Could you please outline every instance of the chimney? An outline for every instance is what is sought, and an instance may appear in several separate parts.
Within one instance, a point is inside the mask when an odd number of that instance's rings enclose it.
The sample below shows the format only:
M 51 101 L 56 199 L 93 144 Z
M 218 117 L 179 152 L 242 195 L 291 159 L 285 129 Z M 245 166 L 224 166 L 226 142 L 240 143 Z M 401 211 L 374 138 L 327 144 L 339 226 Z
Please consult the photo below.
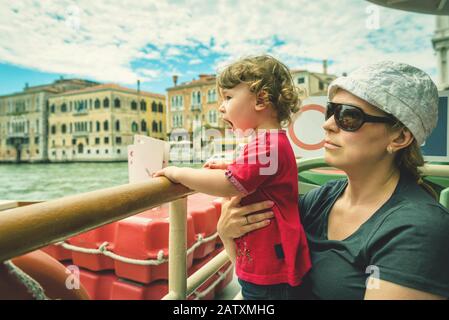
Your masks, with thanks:
M 326 58 L 324 61 L 323 59 L 323 74 L 327 74 L 327 71 L 328 63 Z
M 137 92 L 140 93 L 140 80 L 137 80 Z
M 177 75 L 173 75 L 172 77 L 174 85 L 174 86 L 178 86 L 177 85 L 178 76 Z

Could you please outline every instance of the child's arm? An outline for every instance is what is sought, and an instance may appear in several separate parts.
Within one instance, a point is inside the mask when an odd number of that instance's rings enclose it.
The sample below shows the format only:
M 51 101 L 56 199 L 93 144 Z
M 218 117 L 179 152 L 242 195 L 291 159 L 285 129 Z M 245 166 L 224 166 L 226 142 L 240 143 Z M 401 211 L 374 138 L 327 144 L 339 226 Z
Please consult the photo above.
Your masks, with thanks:
M 175 167 L 167 167 L 153 174 L 156 177 L 161 176 L 165 176 L 173 182 L 182 184 L 193 190 L 211 195 L 223 197 L 230 197 L 238 195 L 242 195 L 232 183 L 225 177 L 225 170 L 216 169 L 212 170 L 208 169 L 197 169 L 182 167 L 183 168 Z

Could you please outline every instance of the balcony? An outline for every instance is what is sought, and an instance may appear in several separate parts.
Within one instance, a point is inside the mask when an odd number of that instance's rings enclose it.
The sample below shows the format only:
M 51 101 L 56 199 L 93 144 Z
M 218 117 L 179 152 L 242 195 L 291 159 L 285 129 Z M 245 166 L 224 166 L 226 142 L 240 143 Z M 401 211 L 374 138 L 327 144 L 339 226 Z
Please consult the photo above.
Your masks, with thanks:
M 89 131 L 76 131 L 78 132 L 73 132 L 72 136 L 74 137 L 72 138 L 87 137 L 89 136 Z
M 201 112 L 202 110 L 202 106 L 201 104 L 197 104 L 195 105 L 191 105 L 191 111 L 197 111 Z

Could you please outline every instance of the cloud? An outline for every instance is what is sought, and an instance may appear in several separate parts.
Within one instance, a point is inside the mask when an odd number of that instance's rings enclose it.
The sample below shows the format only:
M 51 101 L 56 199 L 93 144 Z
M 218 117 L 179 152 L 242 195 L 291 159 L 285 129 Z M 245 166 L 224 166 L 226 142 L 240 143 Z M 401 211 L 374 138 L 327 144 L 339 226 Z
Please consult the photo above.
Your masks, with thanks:
M 170 74 L 175 71 L 179 74 L 186 74 L 189 66 L 205 62 L 204 57 L 211 57 L 211 69 L 216 70 L 233 60 L 245 55 L 264 53 L 273 54 L 293 68 L 305 68 L 315 71 L 321 71 L 321 59 L 329 59 L 329 72 L 340 74 L 372 61 L 383 59 L 399 60 L 413 64 L 434 75 L 436 63 L 430 41 L 435 23 L 433 16 L 410 13 L 374 6 L 370 3 L 356 0 L 327 1 L 323 0 L 311 1 L 304 0 L 292 1 L 222 0 L 214 1 L 187 0 L 182 2 L 166 1 L 145 1 L 131 0 L 126 2 L 96 1 L 41 1 L 24 0 L 15 2 L 1 2 L 0 7 L 0 61 L 47 72 L 70 74 L 106 81 L 133 84 L 138 78 L 152 79 Z M 157 63 L 141 65 L 141 61 L 154 61 Z

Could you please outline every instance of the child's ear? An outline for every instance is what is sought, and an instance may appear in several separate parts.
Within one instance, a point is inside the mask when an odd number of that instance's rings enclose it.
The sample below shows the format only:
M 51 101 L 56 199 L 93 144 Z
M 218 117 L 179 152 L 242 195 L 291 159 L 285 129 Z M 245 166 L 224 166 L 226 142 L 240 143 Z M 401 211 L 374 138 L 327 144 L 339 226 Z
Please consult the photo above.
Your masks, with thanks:
M 256 100 L 256 105 L 255 107 L 256 111 L 260 111 L 265 109 L 267 107 L 266 100 L 266 92 L 264 91 L 262 91 L 257 95 Z

